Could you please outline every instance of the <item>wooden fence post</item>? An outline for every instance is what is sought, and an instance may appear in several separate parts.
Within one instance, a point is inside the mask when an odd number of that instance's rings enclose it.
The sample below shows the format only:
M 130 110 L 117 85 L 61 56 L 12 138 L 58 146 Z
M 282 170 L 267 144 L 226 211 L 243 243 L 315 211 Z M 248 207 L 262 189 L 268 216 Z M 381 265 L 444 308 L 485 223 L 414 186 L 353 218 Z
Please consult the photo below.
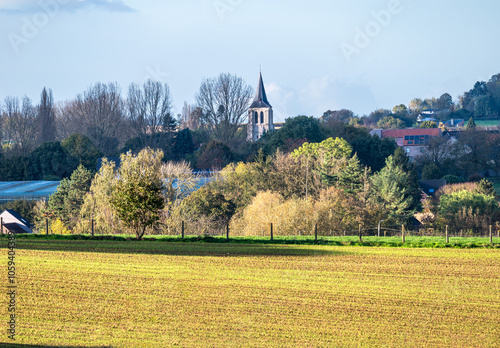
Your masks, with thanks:
M 94 236 L 94 219 L 92 219 L 91 222 L 91 234 L 93 238 Z
M 229 223 L 227 223 L 226 226 L 226 239 L 229 240 Z
M 318 226 L 319 225 L 315 224 L 315 242 L 319 241 L 318 240 Z
M 490 244 L 493 244 L 493 238 L 492 229 L 492 225 L 490 225 L 489 228 L 489 234 L 490 240 Z
M 46 219 L 46 235 L 50 234 L 49 233 L 49 222 L 47 217 Z
M 273 232 L 273 223 L 271 223 L 270 226 L 270 233 L 271 241 L 275 240 L 274 239 Z
M 402 226 L 402 242 L 404 245 L 405 241 L 405 228 L 403 224 Z
M 446 227 L 446 244 L 449 244 L 449 239 L 448 224 Z
M 4 234 L 3 229 L 3 218 L 4 217 L 0 218 L 0 231 L 2 235 Z
M 359 226 L 359 242 L 362 243 L 362 234 L 361 223 Z
M 184 234 L 185 230 L 184 221 L 182 221 L 181 226 L 181 236 L 183 240 L 184 238 Z

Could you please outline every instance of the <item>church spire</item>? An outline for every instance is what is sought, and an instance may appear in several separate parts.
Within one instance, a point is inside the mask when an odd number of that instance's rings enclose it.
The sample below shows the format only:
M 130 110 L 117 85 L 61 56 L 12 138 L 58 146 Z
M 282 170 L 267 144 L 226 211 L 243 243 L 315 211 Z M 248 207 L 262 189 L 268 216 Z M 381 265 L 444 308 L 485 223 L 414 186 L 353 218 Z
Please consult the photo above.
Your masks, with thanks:
M 260 73 L 258 85 L 255 97 L 251 106 L 249 107 L 254 108 L 271 107 L 270 103 L 268 102 L 264 86 L 262 77 L 262 73 Z

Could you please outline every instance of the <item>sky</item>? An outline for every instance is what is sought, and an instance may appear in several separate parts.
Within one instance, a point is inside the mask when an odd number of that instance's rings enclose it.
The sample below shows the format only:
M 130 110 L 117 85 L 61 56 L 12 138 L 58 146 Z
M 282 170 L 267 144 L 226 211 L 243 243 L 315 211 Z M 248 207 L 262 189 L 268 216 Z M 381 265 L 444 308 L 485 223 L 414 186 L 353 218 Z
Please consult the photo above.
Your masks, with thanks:
M 391 109 L 394 105 L 407 104 L 414 98 L 438 97 L 448 92 L 455 100 L 478 81 L 487 81 L 491 76 L 500 72 L 500 49 L 495 34 L 500 33 L 500 2 L 496 0 L 473 1 L 457 0 L 311 0 L 307 1 L 289 0 L 140 0 L 0 0 L 0 101 L 7 96 L 27 96 L 38 102 L 43 87 L 51 88 L 56 102 L 71 100 L 97 82 L 118 82 L 125 97 L 130 83 L 141 83 L 150 78 L 169 84 L 176 113 L 180 113 L 184 102 L 193 104 L 202 79 L 215 77 L 222 73 L 230 73 L 241 77 L 255 89 L 261 68 L 269 101 L 273 106 L 276 123 L 289 117 L 304 115 L 319 117 L 327 110 L 349 109 L 361 116 L 380 108 Z

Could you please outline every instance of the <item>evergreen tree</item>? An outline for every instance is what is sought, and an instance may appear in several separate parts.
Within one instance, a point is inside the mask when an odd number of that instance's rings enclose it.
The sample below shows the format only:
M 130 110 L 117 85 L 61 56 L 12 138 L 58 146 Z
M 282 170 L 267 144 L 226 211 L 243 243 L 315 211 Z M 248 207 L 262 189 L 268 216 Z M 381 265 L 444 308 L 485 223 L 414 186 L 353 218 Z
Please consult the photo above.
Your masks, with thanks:
M 422 191 L 421 191 L 419 183 L 418 174 L 416 167 L 410 162 L 410 158 L 405 153 L 403 148 L 399 147 L 395 150 L 393 158 L 394 164 L 402 169 L 402 171 L 408 174 L 408 182 L 407 191 L 408 195 L 412 197 L 411 209 L 420 210 L 421 206 Z
M 86 168 L 91 171 L 95 171 L 97 164 L 98 158 L 103 156 L 103 155 L 87 136 L 79 134 L 74 134 L 69 137 L 61 142 L 62 148 L 71 156 L 72 160 L 82 165 Z
M 358 192 L 363 189 L 363 178 L 365 169 L 360 162 L 356 154 L 353 157 L 336 160 L 334 165 L 332 167 L 332 163 L 323 163 L 320 168 L 319 174 L 323 183 L 329 186 L 333 186 L 346 192 L 352 194 Z M 335 171 L 330 170 L 334 166 Z
M 185 159 L 187 155 L 192 154 L 196 150 L 191 132 L 188 127 L 186 128 L 176 134 L 172 148 L 173 155 L 175 156 L 174 160 L 180 160 Z
M 46 142 L 40 146 L 27 157 L 25 176 L 25 180 L 58 180 L 69 177 L 73 171 L 77 168 L 76 160 L 69 156 L 58 141 L 53 142 Z
M 377 204 L 381 207 L 385 216 L 390 222 L 399 224 L 407 222 L 413 215 L 415 210 L 412 205 L 413 201 L 413 197 L 409 194 L 410 178 L 409 174 L 403 171 L 395 162 L 392 155 L 386 161 L 386 166 L 372 177 L 372 185 L 373 198 Z
M 494 188 L 493 183 L 488 180 L 484 179 L 481 179 L 477 184 L 477 192 L 484 195 L 491 196 L 495 196 L 496 192 Z
M 70 175 L 72 177 L 63 179 L 54 194 L 50 196 L 48 203 L 48 209 L 50 214 L 53 218 L 61 220 L 67 228 L 72 229 L 74 228 L 79 218 L 81 206 L 83 205 L 85 195 L 89 190 L 91 185 L 92 175 L 86 168 L 81 165 Z
M 477 126 L 476 125 L 474 121 L 473 117 L 470 117 L 470 118 L 467 123 L 465 128 L 468 129 L 473 129 Z

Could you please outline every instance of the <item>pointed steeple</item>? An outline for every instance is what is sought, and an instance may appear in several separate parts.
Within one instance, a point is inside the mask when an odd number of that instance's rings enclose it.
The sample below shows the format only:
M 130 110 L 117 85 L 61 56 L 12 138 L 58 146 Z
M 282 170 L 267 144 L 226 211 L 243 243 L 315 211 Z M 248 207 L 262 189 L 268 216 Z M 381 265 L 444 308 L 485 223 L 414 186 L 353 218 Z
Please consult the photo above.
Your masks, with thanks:
M 260 73 L 258 85 L 255 97 L 252 104 L 251 104 L 250 108 L 261 108 L 272 107 L 268 101 L 267 98 L 263 82 L 262 75 L 261 73 Z

